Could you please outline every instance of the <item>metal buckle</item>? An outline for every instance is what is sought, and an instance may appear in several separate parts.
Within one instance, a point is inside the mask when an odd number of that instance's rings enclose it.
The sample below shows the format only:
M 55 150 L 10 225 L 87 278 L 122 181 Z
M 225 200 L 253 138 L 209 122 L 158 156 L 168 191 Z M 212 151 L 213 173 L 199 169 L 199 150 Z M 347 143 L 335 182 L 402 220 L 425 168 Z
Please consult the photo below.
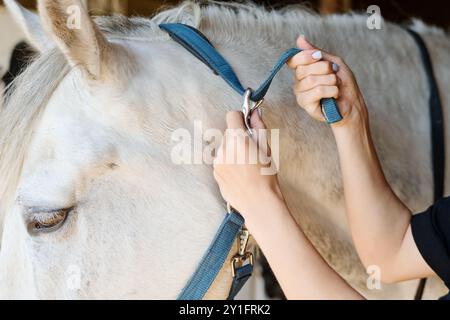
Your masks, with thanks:
M 244 121 L 250 135 L 252 135 L 252 133 L 250 123 L 250 119 L 252 112 L 256 110 L 261 106 L 264 101 L 264 99 L 258 100 L 260 101 L 255 102 L 251 100 L 251 96 L 253 92 L 252 88 L 248 88 L 245 92 L 244 94 L 244 98 L 242 106 L 242 110 L 244 117 Z
M 242 267 L 247 261 L 249 265 L 253 265 L 254 263 L 253 256 L 252 252 L 248 251 L 247 252 L 247 247 L 250 236 L 249 232 L 246 228 L 242 228 L 239 235 L 238 248 L 237 253 L 231 260 L 231 270 L 233 278 L 236 276 L 236 270 L 238 267 Z
M 232 258 L 231 263 L 231 269 L 232 277 L 235 278 L 236 276 L 236 269 L 244 265 L 247 260 L 248 262 L 248 264 L 252 265 L 254 264 L 253 255 L 251 252 L 246 252 L 246 254 L 242 256 L 237 255 Z M 239 266 L 238 264 L 239 262 Z

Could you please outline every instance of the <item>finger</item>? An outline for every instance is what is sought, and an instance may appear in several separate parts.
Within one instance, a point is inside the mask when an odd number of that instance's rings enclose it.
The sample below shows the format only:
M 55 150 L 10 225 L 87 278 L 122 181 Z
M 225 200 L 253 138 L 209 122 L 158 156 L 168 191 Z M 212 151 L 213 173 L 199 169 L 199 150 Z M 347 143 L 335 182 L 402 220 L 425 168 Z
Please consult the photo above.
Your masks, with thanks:
M 311 64 L 315 62 L 320 61 L 323 57 L 322 52 L 319 50 L 314 49 L 310 49 L 308 50 L 304 50 L 298 53 L 288 61 L 288 66 L 292 68 L 294 68 L 298 66 Z
M 287 62 L 288 66 L 293 69 L 297 68 L 298 66 L 302 66 L 311 64 L 321 60 L 323 56 L 321 51 L 317 50 L 313 49 L 315 50 L 305 50 L 297 54 L 293 57 Z
M 324 122 L 326 121 L 321 108 L 320 101 L 315 100 L 311 100 L 306 97 L 305 93 L 302 93 L 297 96 L 297 101 L 300 106 L 313 118 L 319 121 Z
M 341 57 L 333 55 L 329 53 L 322 51 L 323 59 L 334 63 L 336 66 L 343 65 L 345 63 Z M 336 71 L 337 73 L 337 70 Z
M 252 112 L 250 119 L 250 122 L 251 128 L 257 130 L 261 129 L 265 129 L 267 128 L 260 114 L 259 110 L 254 110 L 256 111 Z
M 332 68 L 335 73 L 338 73 L 340 69 L 340 67 L 345 65 L 345 62 L 340 57 L 332 55 L 326 52 L 322 51 L 323 60 L 328 61 L 332 63 Z
M 319 86 L 310 90 L 300 93 L 296 95 L 298 103 L 303 107 L 314 105 L 319 105 L 321 99 L 328 98 L 333 98 L 338 99 L 339 94 L 339 90 L 337 86 Z
M 324 51 L 318 47 L 310 43 L 305 37 L 305 36 L 302 35 L 298 37 L 297 42 L 297 47 L 304 50 L 317 50 L 321 51 L 323 59 L 329 61 L 333 62 L 339 65 L 344 61 L 339 57 L 331 54 Z
M 338 72 L 339 68 L 339 66 L 344 64 L 344 61 L 339 57 L 326 52 L 322 50 L 316 46 L 313 45 L 302 35 L 298 37 L 297 42 L 297 47 L 304 50 L 310 50 L 315 51 L 319 50 L 321 53 L 324 60 L 333 62 L 335 65 L 335 72 Z
M 332 73 L 333 74 L 321 75 L 312 75 L 307 77 L 300 81 L 299 81 L 295 84 L 294 91 L 296 93 L 298 93 L 310 90 L 316 87 L 321 85 L 328 86 L 337 86 L 339 82 L 339 80 L 336 74 Z
M 242 112 L 238 111 L 231 111 L 229 112 L 228 112 L 226 117 L 227 127 L 229 129 L 245 129 L 245 125 Z
M 311 117 L 318 121 L 322 122 L 326 122 L 326 120 L 322 112 L 322 110 L 320 104 L 321 103 L 314 102 L 316 103 L 305 106 L 305 108 L 304 108 Z
M 295 77 L 296 75 L 296 79 L 300 81 L 309 76 L 316 75 L 325 75 L 334 73 L 333 63 L 328 61 L 320 61 L 315 63 L 308 65 L 297 67 Z
M 264 150 L 265 151 L 267 150 L 267 146 L 266 144 L 261 146 L 259 142 L 259 137 L 260 139 L 261 135 L 267 133 L 265 132 L 267 128 L 265 124 L 262 119 L 260 112 L 259 113 L 257 109 L 256 112 L 253 112 L 250 119 L 250 123 L 252 130 L 252 138 L 257 142 L 258 146 Z
M 238 160 L 235 158 L 239 155 L 238 148 L 242 147 L 242 145 L 248 143 L 248 139 L 247 129 L 245 125 L 244 120 L 243 113 L 239 111 L 231 111 L 227 113 L 226 121 L 227 119 L 227 129 L 224 137 L 225 141 L 223 145 L 225 161 L 233 161 L 233 163 Z M 246 158 L 248 153 L 245 153 Z
M 296 42 L 297 46 L 297 48 L 305 50 L 318 50 L 318 48 L 311 44 L 305 37 L 306 36 L 300 35 L 302 36 L 299 36 Z
M 253 112 L 250 119 L 250 122 L 252 129 L 253 134 L 252 137 L 256 141 L 258 146 L 263 153 L 267 156 L 270 156 L 270 148 L 268 142 L 268 133 L 267 128 L 259 112 Z

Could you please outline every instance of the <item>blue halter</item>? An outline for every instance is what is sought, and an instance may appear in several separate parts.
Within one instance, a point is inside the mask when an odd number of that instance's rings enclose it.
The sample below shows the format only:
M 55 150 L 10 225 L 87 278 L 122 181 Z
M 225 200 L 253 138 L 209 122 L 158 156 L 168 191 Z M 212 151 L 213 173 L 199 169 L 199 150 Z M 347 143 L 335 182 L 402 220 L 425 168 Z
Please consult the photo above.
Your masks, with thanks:
M 206 37 L 198 30 L 188 25 L 176 23 L 160 24 L 159 27 L 170 35 L 172 39 L 181 45 L 211 69 L 217 75 L 221 76 L 239 95 L 247 97 L 254 105 L 259 105 L 265 96 L 274 78 L 288 60 L 301 51 L 300 49 L 292 48 L 282 54 L 265 81 L 255 91 L 244 88 L 230 65 L 220 54 Z M 235 240 L 239 238 L 240 244 L 248 239 L 248 233 L 246 240 L 241 237 L 247 230 L 243 229 L 244 221 L 241 215 L 233 210 L 229 210 L 214 239 L 207 250 L 195 272 L 178 297 L 179 300 L 199 300 L 203 298 L 222 268 Z M 250 252 L 246 252 L 245 245 L 232 260 L 233 280 L 228 299 L 233 299 L 253 273 L 253 259 Z M 342 120 L 334 98 L 321 100 L 323 114 L 329 124 Z M 247 117 L 253 110 L 247 109 Z
M 244 96 L 246 90 L 240 82 L 233 69 L 223 56 L 218 52 L 207 38 L 198 30 L 188 25 L 177 23 L 171 23 L 169 24 L 160 24 L 160 28 L 165 31 L 177 42 L 210 68 L 217 75 L 221 76 L 239 95 Z M 255 90 L 251 92 L 250 98 L 254 103 L 263 100 L 274 78 L 288 60 L 298 53 L 302 51 L 301 49 L 291 48 L 282 54 L 264 82 Z M 327 123 L 332 124 L 341 121 L 342 117 L 337 106 L 335 99 L 331 98 L 321 100 L 322 111 Z
M 214 238 L 211 244 L 207 250 L 196 270 L 178 297 L 177 300 L 199 300 L 203 298 L 217 276 L 229 254 L 233 244 L 243 228 L 244 220 L 240 214 L 232 209 L 226 216 Z M 251 276 L 253 271 L 253 260 L 249 263 L 241 266 L 234 269 L 232 285 L 228 296 L 228 300 L 232 300 Z

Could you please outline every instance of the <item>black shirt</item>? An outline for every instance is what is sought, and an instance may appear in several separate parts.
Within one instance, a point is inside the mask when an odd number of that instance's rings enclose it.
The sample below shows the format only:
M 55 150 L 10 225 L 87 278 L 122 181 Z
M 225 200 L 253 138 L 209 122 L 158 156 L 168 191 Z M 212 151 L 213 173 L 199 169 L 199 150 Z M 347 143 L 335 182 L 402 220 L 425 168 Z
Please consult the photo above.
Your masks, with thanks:
M 413 216 L 411 223 L 412 232 L 414 240 L 422 256 L 427 263 L 444 282 L 449 289 L 450 287 L 450 197 L 441 200 L 424 212 Z M 443 300 L 450 300 L 450 292 L 446 296 L 442 297 Z

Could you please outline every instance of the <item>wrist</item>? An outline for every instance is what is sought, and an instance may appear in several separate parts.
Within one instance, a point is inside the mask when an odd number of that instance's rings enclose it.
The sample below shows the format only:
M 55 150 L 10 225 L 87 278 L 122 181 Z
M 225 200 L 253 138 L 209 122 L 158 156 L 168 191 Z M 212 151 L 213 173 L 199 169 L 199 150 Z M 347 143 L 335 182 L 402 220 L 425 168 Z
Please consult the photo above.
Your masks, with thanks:
M 264 234 L 269 230 L 275 221 L 278 221 L 289 214 L 285 200 L 280 191 L 274 190 L 268 190 L 260 193 L 258 198 L 249 201 L 247 208 L 243 213 L 246 220 L 246 224 L 251 233 L 255 235 L 258 234 Z
M 331 127 L 334 133 L 346 130 L 348 128 L 352 128 L 359 129 L 368 127 L 369 119 L 367 109 L 364 102 L 359 102 L 351 107 L 351 112 L 345 116 L 341 121 L 331 125 Z

